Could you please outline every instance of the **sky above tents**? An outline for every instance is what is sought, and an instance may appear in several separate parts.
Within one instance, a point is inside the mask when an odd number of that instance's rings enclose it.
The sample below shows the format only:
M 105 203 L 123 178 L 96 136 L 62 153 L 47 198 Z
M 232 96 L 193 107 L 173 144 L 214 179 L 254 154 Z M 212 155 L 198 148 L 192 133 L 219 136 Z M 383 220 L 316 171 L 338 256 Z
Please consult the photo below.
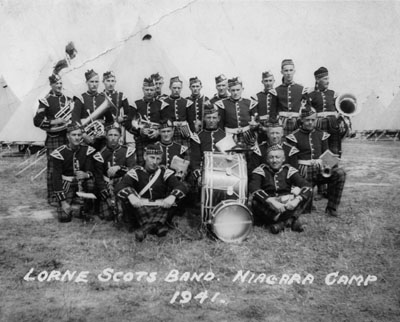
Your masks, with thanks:
M 0 0 L 0 36 L 2 40 L 0 54 L 0 70 L 21 100 L 30 91 L 43 66 L 50 56 L 55 60 L 63 58 L 64 48 L 68 41 L 74 40 L 79 53 L 74 63 L 76 81 L 84 81 L 83 72 L 93 67 L 100 73 L 108 70 L 128 39 L 132 37 L 139 16 L 144 20 L 153 36 L 186 78 L 197 76 L 203 80 L 204 93 L 211 96 L 214 92 L 214 76 L 224 72 L 228 77 L 241 76 L 244 82 L 246 96 L 254 95 L 261 87 L 260 80 L 261 72 L 270 69 L 275 74 L 276 86 L 280 83 L 280 61 L 285 58 L 293 58 L 296 64 L 296 81 L 307 86 L 314 86 L 313 72 L 320 66 L 327 66 L 331 75 L 331 87 L 339 92 L 352 92 L 363 102 L 373 89 L 385 105 L 389 104 L 399 89 L 400 81 L 400 69 L 398 61 L 400 54 L 400 2 L 382 1 L 375 2 L 331 1 L 310 2 L 290 1 L 286 2 L 252 1 L 206 1 L 196 0 L 162 1 L 60 0 L 52 1 L 48 0 L 30 1 L 24 0 L 6 1 Z

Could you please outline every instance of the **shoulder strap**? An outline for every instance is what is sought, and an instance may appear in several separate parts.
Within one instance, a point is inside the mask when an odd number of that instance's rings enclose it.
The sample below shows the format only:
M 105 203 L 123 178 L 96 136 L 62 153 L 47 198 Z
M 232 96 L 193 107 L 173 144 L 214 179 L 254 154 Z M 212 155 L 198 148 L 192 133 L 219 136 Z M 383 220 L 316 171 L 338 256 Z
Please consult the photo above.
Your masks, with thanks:
M 159 168 L 156 172 L 153 177 L 148 183 L 139 193 L 139 195 L 140 197 L 147 192 L 156 181 L 160 175 L 161 173 L 161 169 Z

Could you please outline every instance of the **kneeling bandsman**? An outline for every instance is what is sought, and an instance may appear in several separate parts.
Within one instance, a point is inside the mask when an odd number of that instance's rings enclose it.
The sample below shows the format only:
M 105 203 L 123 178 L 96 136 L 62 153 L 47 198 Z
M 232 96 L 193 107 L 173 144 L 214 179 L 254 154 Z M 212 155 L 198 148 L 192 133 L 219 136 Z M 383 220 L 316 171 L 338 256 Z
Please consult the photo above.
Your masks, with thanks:
M 160 166 L 162 151 L 158 144 L 147 145 L 144 156 L 145 162 L 144 167 L 137 166 L 130 170 L 116 187 L 116 191 L 123 204 L 124 216 L 132 220 L 136 220 L 140 227 L 135 233 L 136 240 L 141 241 L 145 238 L 147 233 L 153 232 L 159 236 L 166 236 L 168 229 L 165 224 L 169 216 L 170 209 L 174 204 L 185 196 L 187 192 L 186 186 L 174 175 L 174 171 L 168 169 L 164 166 Z
M 121 181 L 122 177 L 126 174 L 128 170 L 134 167 L 136 163 L 135 151 L 133 148 L 122 145 L 119 144 L 122 132 L 120 127 L 113 127 L 108 129 L 106 133 L 107 145 L 101 151 L 103 170 L 102 174 L 107 187 L 110 198 L 100 201 L 99 217 L 104 218 L 109 220 L 114 219 L 122 212 L 116 199 L 114 189 L 116 184 Z
M 303 225 L 298 218 L 304 208 L 311 197 L 311 186 L 305 179 L 300 176 L 298 170 L 287 164 L 284 164 L 285 157 L 283 149 L 280 145 L 274 145 L 268 148 L 266 163 L 262 164 L 253 171 L 249 184 L 249 191 L 251 195 L 253 211 L 256 222 L 271 224 L 271 233 L 278 233 L 284 229 L 285 225 L 291 225 L 293 231 L 303 231 Z M 292 190 L 292 186 L 297 188 Z
M 90 199 L 82 199 L 77 196 L 77 192 L 93 192 L 94 185 L 93 178 L 98 185 L 104 187 L 101 170 L 101 163 L 94 161 L 102 159 L 100 153 L 95 151 L 93 147 L 80 145 L 83 136 L 82 130 L 79 126 L 74 124 L 67 127 L 67 138 L 69 143 L 58 148 L 51 153 L 53 160 L 54 169 L 53 178 L 53 185 L 56 196 L 59 202 L 58 215 L 59 222 L 69 222 L 72 218 L 72 213 L 75 207 L 73 206 L 78 206 L 79 215 L 84 219 L 88 219 L 89 214 L 92 210 L 92 203 Z

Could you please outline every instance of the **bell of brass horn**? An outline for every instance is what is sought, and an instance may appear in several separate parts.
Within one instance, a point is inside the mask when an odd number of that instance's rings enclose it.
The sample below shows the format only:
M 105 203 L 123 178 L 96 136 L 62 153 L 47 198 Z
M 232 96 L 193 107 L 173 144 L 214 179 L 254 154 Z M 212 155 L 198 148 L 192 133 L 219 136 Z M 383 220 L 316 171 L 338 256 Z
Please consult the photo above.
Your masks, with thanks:
M 344 93 L 336 98 L 335 105 L 338 112 L 343 115 L 348 116 L 353 116 L 358 113 L 359 113 L 359 108 L 358 106 L 356 97 L 352 94 L 348 93 Z
M 86 118 L 81 120 L 82 127 L 90 123 L 99 118 L 111 107 L 117 109 L 116 107 L 111 100 L 107 95 L 105 95 L 105 99 L 103 103 L 98 106 L 93 113 L 92 113 Z

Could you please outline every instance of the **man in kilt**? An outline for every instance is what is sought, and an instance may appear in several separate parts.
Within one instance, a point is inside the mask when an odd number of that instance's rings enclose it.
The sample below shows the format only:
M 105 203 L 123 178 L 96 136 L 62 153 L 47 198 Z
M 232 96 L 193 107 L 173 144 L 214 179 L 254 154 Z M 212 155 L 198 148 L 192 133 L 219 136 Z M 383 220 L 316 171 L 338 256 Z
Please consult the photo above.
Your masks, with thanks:
M 121 127 L 114 126 L 107 129 L 106 133 L 107 145 L 100 151 L 102 158 L 101 162 L 102 164 L 102 174 L 107 187 L 107 195 L 102 197 L 99 204 L 99 217 L 108 220 L 116 220 L 122 213 L 122 208 L 116 197 L 115 190 L 115 185 L 120 182 L 122 178 L 129 170 L 135 166 L 136 162 L 135 149 L 120 144 L 121 132 Z
M 298 218 L 311 198 L 311 185 L 299 174 L 298 170 L 288 164 L 284 164 L 285 156 L 283 149 L 280 145 L 273 145 L 268 148 L 266 159 L 260 166 L 253 170 L 249 183 L 249 191 L 254 217 L 256 224 L 265 224 L 270 225 L 271 232 L 276 234 L 283 230 L 285 226 L 291 226 L 292 230 L 301 232 L 304 229 L 303 224 Z
M 188 190 L 186 186 L 174 175 L 174 171 L 160 165 L 162 152 L 159 144 L 151 144 L 146 147 L 144 156 L 145 162 L 144 167 L 137 166 L 130 170 L 116 187 L 116 191 L 123 204 L 124 216 L 138 223 L 139 227 L 135 232 L 135 237 L 137 241 L 143 241 L 148 233 L 154 233 L 158 236 L 165 236 L 168 231 L 166 224 L 169 215 L 170 209 L 174 204 L 185 196 Z M 157 201 L 157 205 L 148 205 L 149 200 L 151 202 Z
M 188 122 L 187 114 L 187 110 L 193 103 L 191 100 L 181 97 L 182 86 L 182 82 L 178 77 L 174 77 L 170 79 L 170 85 L 171 95 L 162 101 L 167 105 L 161 109 L 161 119 L 169 119 L 174 122 L 175 129 L 174 134 L 173 141 L 182 145 L 189 147 L 189 139 L 193 134 L 190 129 Z
M 47 132 L 45 143 L 47 158 L 47 199 L 49 204 L 57 204 L 54 193 L 53 184 L 53 164 L 50 155 L 57 148 L 67 143 L 66 132 L 66 126 L 68 121 L 68 117 L 55 117 L 62 109 L 68 110 L 70 115 L 72 108 L 72 99 L 66 96 L 62 92 L 62 87 L 63 85 L 61 77 L 57 74 L 52 74 L 49 78 L 51 90 L 46 96 L 46 97 L 39 100 L 39 106 L 33 120 L 35 126 L 38 127 Z
M 314 186 L 320 184 L 328 184 L 327 194 L 328 202 L 325 212 L 332 216 L 338 216 L 337 210 L 340 203 L 343 190 L 346 178 L 346 172 L 341 168 L 333 166 L 330 177 L 324 177 L 322 174 L 322 161 L 320 157 L 329 147 L 328 142 L 329 134 L 318 129 L 315 126 L 317 114 L 309 105 L 301 110 L 301 127 L 286 137 L 287 143 L 297 148 L 298 152 L 290 157 L 290 164 L 299 170 L 301 175 Z
M 285 136 L 291 133 L 298 128 L 299 112 L 302 106 L 306 104 L 308 90 L 304 87 L 294 82 L 295 67 L 292 59 L 284 59 L 281 64 L 281 72 L 283 76 L 282 80 L 282 84 L 275 89 L 277 94 L 277 112 L 279 119 L 279 121 L 283 126 Z
M 75 212 L 78 216 L 86 220 L 90 218 L 92 214 L 93 206 L 92 200 L 88 199 L 83 199 L 77 196 L 76 192 L 83 192 L 90 193 L 94 191 L 94 179 L 96 184 L 104 188 L 105 187 L 101 171 L 100 163 L 93 160 L 101 160 L 101 155 L 93 147 L 81 145 L 82 135 L 82 130 L 78 124 L 70 124 L 67 129 L 67 134 L 68 144 L 59 147 L 51 153 L 54 167 L 53 178 L 53 185 L 56 196 L 59 202 L 59 206 L 57 210 L 59 222 L 70 222 Z M 100 192 L 105 195 L 104 189 Z
M 137 164 L 143 166 L 144 164 L 144 149 L 149 144 L 153 144 L 159 141 L 159 125 L 161 118 L 161 109 L 167 105 L 163 101 L 155 98 L 155 88 L 153 80 L 150 78 L 144 78 L 142 89 L 144 95 L 142 99 L 135 101 L 132 106 L 133 108 L 133 116 L 129 119 L 133 119 L 132 126 L 127 130 L 135 136 Z

